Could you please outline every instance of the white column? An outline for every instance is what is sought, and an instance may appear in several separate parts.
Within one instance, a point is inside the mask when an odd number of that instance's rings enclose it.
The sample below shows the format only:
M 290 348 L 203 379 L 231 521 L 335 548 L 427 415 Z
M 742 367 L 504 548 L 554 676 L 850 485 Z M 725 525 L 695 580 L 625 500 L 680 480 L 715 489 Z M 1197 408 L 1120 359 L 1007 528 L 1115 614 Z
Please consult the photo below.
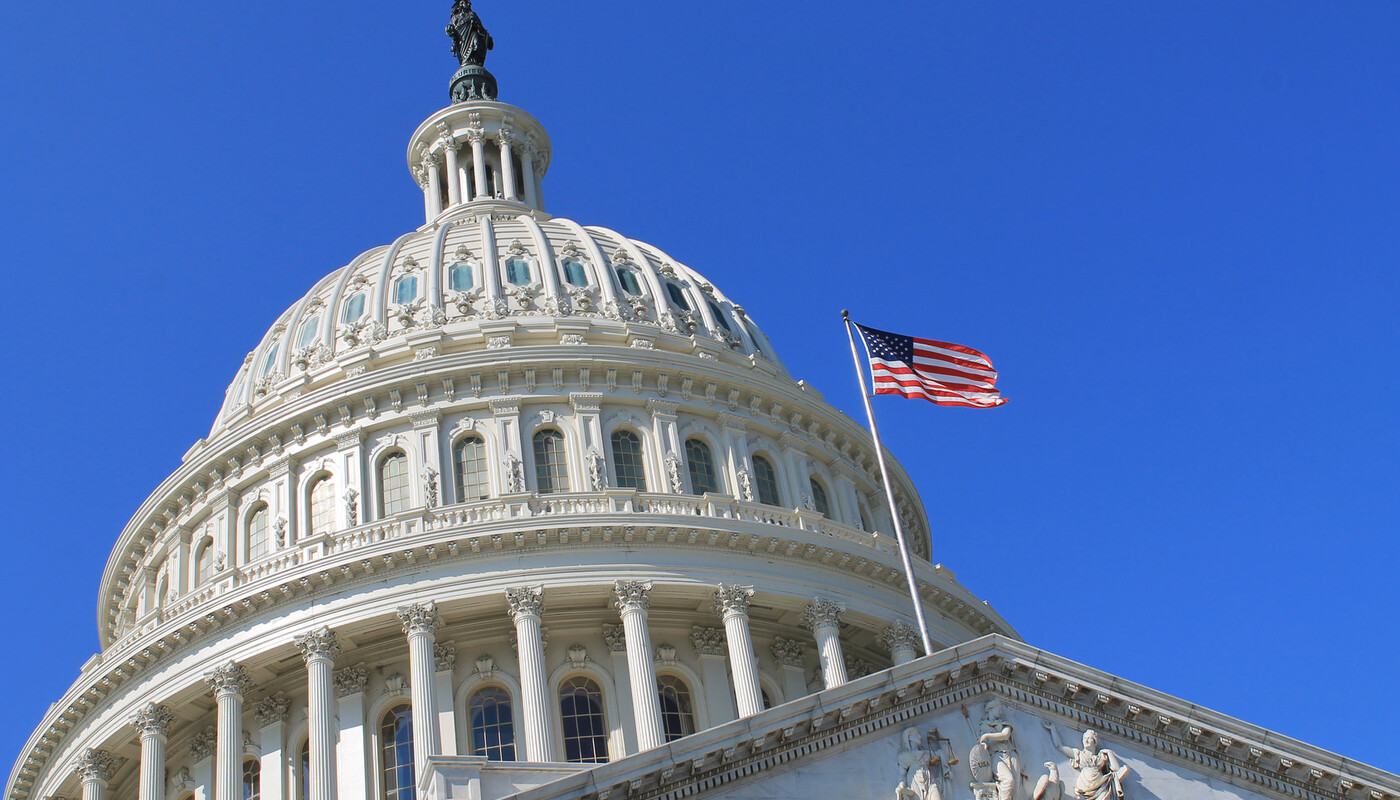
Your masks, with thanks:
M 434 661 L 435 667 L 433 688 L 438 710 L 438 728 L 441 745 L 441 755 L 458 756 L 457 734 L 453 698 L 454 673 L 456 661 L 456 647 L 451 643 L 434 644 Z
M 149 702 L 135 717 L 133 723 L 140 735 L 141 753 L 138 796 L 139 800 L 165 800 L 165 747 L 169 729 L 176 717 L 168 707 Z
M 922 647 L 921 639 L 917 630 L 901 620 L 894 623 L 885 628 L 880 636 L 880 640 L 889 651 L 896 666 L 907 663 L 917 658 Z
M 119 763 L 113 755 L 105 750 L 88 748 L 79 756 L 76 772 L 80 778 L 82 789 L 82 800 L 104 800 L 108 783 Z
M 814 599 L 804 610 L 802 621 L 814 634 L 821 662 L 824 685 L 828 689 L 842 685 L 848 681 L 839 635 L 840 616 L 846 607 L 821 597 Z
M 502 188 L 504 198 L 508 200 L 517 200 L 516 188 L 511 143 L 514 137 L 509 130 L 502 128 L 497 134 L 501 164 Z
M 783 680 L 783 689 L 786 701 L 793 701 L 808 694 L 804 660 L 804 648 L 801 642 L 780 637 L 775 637 L 771 650 L 772 654 L 780 669 Z
M 625 753 L 630 755 L 637 753 L 637 740 L 632 702 L 631 686 L 628 674 L 625 633 L 622 624 L 603 624 L 603 638 L 609 652 L 615 689 L 618 713 L 621 718 Z
M 442 145 L 445 155 L 446 168 L 445 177 L 448 187 L 450 205 L 455 206 L 461 202 L 460 189 L 460 183 L 458 177 L 458 161 L 455 143 L 450 137 L 442 139 Z
M 489 197 L 487 192 L 486 175 L 487 167 L 484 150 L 484 132 L 479 123 L 467 129 L 472 152 L 474 187 L 474 199 L 478 200 Z M 489 267 L 494 268 L 492 263 Z
M 628 670 L 631 687 L 639 751 L 649 750 L 665 744 L 652 650 L 647 621 L 651 583 L 639 581 L 617 581 L 614 586 L 615 606 L 619 611 L 623 626 L 627 649 Z
M 337 738 L 334 710 L 333 679 L 333 663 L 341 648 L 333 631 L 325 626 L 295 637 L 294 642 L 307 664 L 308 684 L 309 800 L 333 800 L 337 797 L 336 782 L 335 747 Z
M 763 709 L 762 698 L 749 624 L 748 608 L 755 589 L 747 586 L 720 584 L 715 596 L 715 609 L 723 619 L 736 698 L 740 717 L 747 717 L 760 713 Z
M 442 212 L 442 206 L 440 185 L 441 181 L 440 170 L 435 158 L 429 154 L 424 154 L 423 167 L 428 175 L 428 186 L 427 190 L 428 200 L 428 211 L 430 218 L 434 218 Z
M 285 741 L 285 725 L 291 705 L 285 694 L 279 692 L 260 701 L 255 710 L 255 718 L 260 728 L 260 787 L 262 800 L 288 800 L 290 793 L 286 791 L 284 761 Z
M 553 718 L 549 706 L 544 647 L 541 629 L 541 617 L 543 605 L 542 587 L 524 587 L 506 588 L 506 597 L 516 629 L 523 713 L 525 724 L 525 752 L 527 761 L 551 761 L 554 741 Z
M 214 771 L 215 783 L 215 800 L 241 800 L 242 710 L 242 699 L 251 682 L 245 668 L 232 660 L 205 675 L 205 680 L 212 689 L 217 705 L 217 727 Z
M 411 703 L 416 776 L 426 774 L 428 756 L 440 754 L 436 700 L 433 689 L 434 658 L 433 651 L 435 632 L 440 625 L 440 619 L 434 602 L 430 601 L 401 607 L 396 610 L 409 643 Z
M 725 632 L 720 628 L 693 626 L 691 639 L 701 666 L 700 672 L 704 687 L 709 723 L 711 727 L 735 720 L 737 716 L 726 657 Z
M 526 204 L 534 208 L 541 210 L 536 187 L 536 179 L 534 171 L 534 160 L 538 151 L 532 139 L 527 139 L 521 155 L 523 180 L 526 195 L 525 200 Z
M 369 793 L 367 786 L 368 777 L 366 769 L 367 737 L 364 700 L 369 673 L 363 663 L 334 672 L 334 683 L 338 706 L 339 726 L 336 761 L 338 769 L 337 786 L 342 798 L 367 797 Z

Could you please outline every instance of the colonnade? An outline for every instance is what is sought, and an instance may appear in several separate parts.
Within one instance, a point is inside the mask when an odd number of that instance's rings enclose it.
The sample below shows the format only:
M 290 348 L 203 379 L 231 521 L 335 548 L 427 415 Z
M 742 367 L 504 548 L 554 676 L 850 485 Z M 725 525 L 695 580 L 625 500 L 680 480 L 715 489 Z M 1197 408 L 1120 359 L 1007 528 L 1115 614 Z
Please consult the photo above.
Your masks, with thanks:
M 334 659 L 343 651 L 336 633 L 323 625 L 293 638 L 306 665 L 308 742 L 307 773 L 308 800 L 336 800 L 338 774 L 347 788 L 366 767 L 357 747 L 342 747 L 343 757 L 354 761 L 337 767 L 337 712 L 355 714 L 344 705 L 348 697 L 361 698 L 368 673 L 362 664 L 333 672 Z M 534 762 L 561 761 L 545 656 L 543 586 L 515 586 L 504 591 L 516 634 L 523 723 L 523 760 Z M 434 641 L 442 619 L 432 600 L 401 606 L 395 610 L 408 644 L 415 773 L 422 776 L 428 757 L 441 754 L 447 733 L 440 729 L 440 718 L 451 704 L 451 691 L 442 692 L 438 675 L 456 660 Z M 643 751 L 663 745 L 665 739 L 648 618 L 653 584 L 645 580 L 618 580 L 612 587 L 613 606 L 618 610 L 637 748 Z M 719 584 L 713 596 L 713 612 L 723 620 L 722 643 L 719 629 L 695 628 L 701 640 L 714 639 L 703 651 L 709 656 L 726 656 L 739 717 L 749 717 L 764 710 L 750 621 L 751 586 Z M 213 800 L 239 800 L 242 791 L 243 699 L 252 682 L 244 665 L 229 661 L 204 676 L 217 704 L 214 738 Z M 132 719 L 140 738 L 139 800 L 165 800 L 165 739 L 177 716 L 167 707 L 149 702 Z M 802 622 L 813 634 L 826 689 L 848 681 L 839 630 L 844 605 L 819 596 L 803 607 Z M 101 748 L 83 751 L 77 764 L 84 800 L 104 800 L 107 783 L 122 761 Z M 804 692 L 802 659 L 805 646 L 779 637 L 773 650 L 787 676 L 789 700 Z M 886 627 L 880 637 L 898 665 L 918 655 L 916 630 L 902 621 Z M 280 692 L 264 700 L 256 711 L 266 741 L 269 726 L 285 723 L 289 702 Z M 263 786 L 267 797 L 281 797 L 280 765 L 264 771 L 279 787 Z
M 448 207 L 467 202 L 495 197 L 511 201 L 522 202 L 533 208 L 541 209 L 535 166 L 538 155 L 537 148 L 529 138 L 520 138 L 511 128 L 502 127 L 491 136 L 487 135 L 484 126 L 476 122 L 461 129 L 468 143 L 470 166 L 463 164 L 456 132 L 444 125 L 440 130 L 441 134 L 436 143 L 436 149 L 441 151 L 441 163 L 436 151 L 424 152 L 419 167 L 425 183 L 425 210 L 430 221 L 443 211 L 444 187 Z M 495 151 L 489 159 L 486 148 L 492 138 Z M 488 181 L 488 174 L 495 176 L 494 192 Z M 521 175 L 515 175 L 518 155 Z M 521 186 L 525 197 L 519 196 Z

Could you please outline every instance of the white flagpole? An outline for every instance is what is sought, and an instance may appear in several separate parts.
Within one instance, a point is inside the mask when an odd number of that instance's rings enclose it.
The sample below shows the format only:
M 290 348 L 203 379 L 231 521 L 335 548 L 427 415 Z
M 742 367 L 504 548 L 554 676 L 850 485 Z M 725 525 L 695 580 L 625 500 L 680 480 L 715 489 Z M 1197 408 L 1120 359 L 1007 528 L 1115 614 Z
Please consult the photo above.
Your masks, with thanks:
M 845 323 L 873 441 L 900 552 L 909 590 L 920 632 L 925 655 L 931 655 L 934 651 L 926 623 L 911 561 L 884 456 L 865 380 L 864 368 L 859 357 L 847 310 L 842 310 L 842 316 Z

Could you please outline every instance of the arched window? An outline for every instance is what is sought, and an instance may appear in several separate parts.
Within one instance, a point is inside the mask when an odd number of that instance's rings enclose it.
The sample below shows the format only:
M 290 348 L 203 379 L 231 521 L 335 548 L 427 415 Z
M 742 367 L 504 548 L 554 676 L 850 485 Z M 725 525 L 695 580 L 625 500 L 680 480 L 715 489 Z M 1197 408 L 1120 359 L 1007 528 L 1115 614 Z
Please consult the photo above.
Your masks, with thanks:
M 673 675 L 662 675 L 657 677 L 657 687 L 665 740 L 670 742 L 695 732 L 695 725 L 692 700 L 690 690 L 683 680 Z
M 418 278 L 414 275 L 405 275 L 396 281 L 394 294 L 395 302 L 399 304 L 406 304 L 410 303 L 416 299 L 418 294 Z
M 534 436 L 533 440 L 536 480 L 536 490 L 540 493 L 564 492 L 569 490 L 564 437 L 559 431 L 551 429 L 538 431 Z
M 334 528 L 335 494 L 334 484 L 329 476 L 323 476 L 314 483 L 310 492 L 310 535 L 317 535 L 331 532 Z
M 309 785 L 309 738 L 304 740 L 300 749 L 298 764 L 300 772 L 300 776 L 297 784 L 299 791 L 298 800 L 309 800 L 310 796 Z
M 242 800 L 260 800 L 260 762 L 256 759 L 248 759 L 243 762 L 242 781 Z
M 516 749 L 514 739 L 512 704 L 510 696 L 506 690 L 497 686 L 487 686 L 476 691 L 468 702 L 468 714 L 472 755 L 484 756 L 493 761 L 516 761 Z
M 818 513 L 824 516 L 830 516 L 830 512 L 828 496 L 824 487 L 819 480 L 814 477 L 809 480 L 811 494 L 814 510 Z
M 451 266 L 449 273 L 449 286 L 452 290 L 459 291 L 466 291 L 472 288 L 474 281 L 473 271 L 471 265 L 465 262 L 458 262 Z
M 563 737 L 566 761 L 576 763 L 603 763 L 608 761 L 607 740 L 607 727 L 601 690 L 593 680 L 583 676 L 575 676 L 564 681 L 560 686 L 559 695 Z
M 629 294 L 635 296 L 643 294 L 636 276 L 631 270 L 616 268 L 615 272 L 624 291 Z
M 582 265 L 579 261 L 571 259 L 566 259 L 562 264 L 565 280 L 571 285 L 581 287 L 588 285 L 588 279 L 585 271 Z
M 692 438 L 685 441 L 686 460 L 692 487 L 694 494 L 717 493 L 721 491 L 711 450 L 709 446 L 701 440 Z
M 269 554 L 272 549 L 270 523 L 270 512 L 267 504 L 260 504 L 249 518 L 248 522 L 246 552 L 249 561 L 255 561 Z
M 519 258 L 511 258 L 506 261 L 506 278 L 507 282 L 513 285 L 525 285 L 531 283 L 531 276 L 530 265 L 525 259 Z
M 410 505 L 410 493 L 407 455 L 401 452 L 395 452 L 384 457 L 380 463 L 379 472 L 381 499 L 381 516 L 388 517 L 409 509 Z
M 383 800 L 416 800 L 415 786 L 414 751 L 411 708 L 409 704 L 401 704 L 387 711 L 381 719 L 380 728 L 380 769 Z
M 352 323 L 356 321 L 364 314 L 365 294 L 361 292 L 353 295 L 345 301 L 343 309 L 342 321 L 346 323 Z
M 306 320 L 302 325 L 299 332 L 296 345 L 298 349 L 307 347 L 314 342 L 319 324 L 319 314 Z
M 771 709 L 774 705 L 771 696 L 766 688 L 760 687 L 762 705 L 764 710 Z
M 781 505 L 776 470 L 770 461 L 762 456 L 753 456 L 752 461 L 754 472 L 754 480 L 758 501 L 765 504 L 777 506 Z
M 726 331 L 732 333 L 732 329 L 724 314 L 717 304 L 712 301 L 707 301 L 710 309 L 718 324 Z
M 674 283 L 666 282 L 666 290 L 672 302 L 678 307 L 683 310 L 690 311 L 691 307 L 684 293 L 680 287 Z
M 204 585 L 212 579 L 214 572 L 214 546 L 212 537 L 205 537 L 201 542 L 198 549 L 196 559 L 196 585 Z
M 613 463 L 616 474 L 617 484 L 620 488 L 633 488 L 643 492 L 647 490 L 641 442 L 638 436 L 630 430 L 616 430 L 611 436 L 611 446 Z
M 481 436 L 469 435 L 460 439 L 453 448 L 456 493 L 458 503 L 485 499 L 489 496 L 489 485 L 485 444 Z

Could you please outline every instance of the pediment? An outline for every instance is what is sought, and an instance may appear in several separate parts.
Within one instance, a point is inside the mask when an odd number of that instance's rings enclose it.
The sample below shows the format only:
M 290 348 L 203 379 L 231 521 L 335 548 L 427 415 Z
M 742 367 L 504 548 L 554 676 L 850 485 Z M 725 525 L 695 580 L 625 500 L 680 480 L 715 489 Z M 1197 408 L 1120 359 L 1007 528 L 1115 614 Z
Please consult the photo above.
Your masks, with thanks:
M 1395 800 L 1400 797 L 1400 778 L 994 634 L 778 707 L 512 796 L 518 800 L 672 798 L 723 798 L 737 800 L 894 798 L 902 781 L 905 800 L 1055 800 L 1048 764 L 1054 765 L 1064 799 L 1085 798 L 1121 800 L 1241 800 L 1297 798 L 1308 800 Z M 1082 738 L 1085 730 L 1094 730 L 1100 741 L 1091 759 Z M 972 750 L 986 732 L 995 732 L 985 752 Z M 1035 796 L 1040 779 L 1047 778 L 1046 790 Z

